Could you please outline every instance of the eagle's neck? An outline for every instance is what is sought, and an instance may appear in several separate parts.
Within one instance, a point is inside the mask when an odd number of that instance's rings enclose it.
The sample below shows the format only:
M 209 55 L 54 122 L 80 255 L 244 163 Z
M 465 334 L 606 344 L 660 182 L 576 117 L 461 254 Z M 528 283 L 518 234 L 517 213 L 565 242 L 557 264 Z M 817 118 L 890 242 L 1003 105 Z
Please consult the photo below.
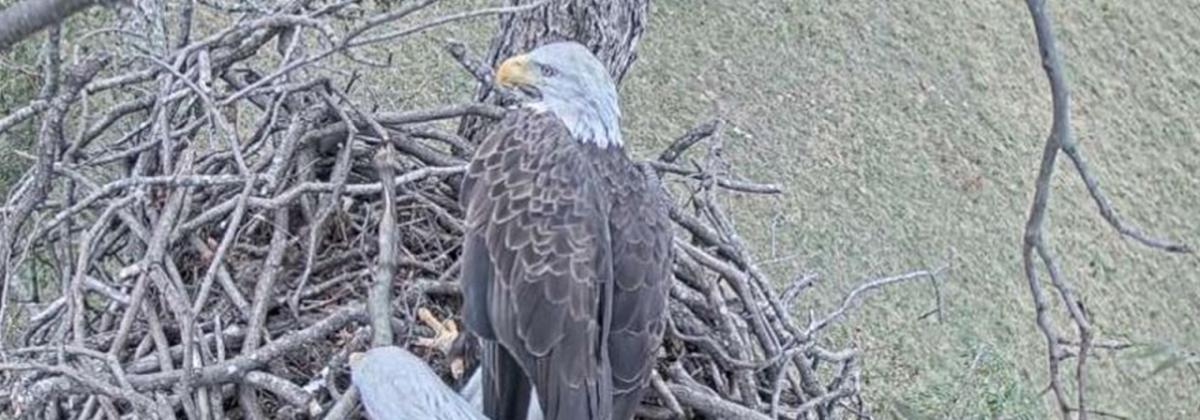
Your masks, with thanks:
M 526 104 L 538 112 L 551 112 L 561 121 L 575 139 L 586 144 L 592 144 L 602 149 L 613 147 L 621 148 L 623 144 L 619 123 L 620 115 L 615 92 L 598 95 L 576 95 L 566 98 L 548 96 L 539 101 Z

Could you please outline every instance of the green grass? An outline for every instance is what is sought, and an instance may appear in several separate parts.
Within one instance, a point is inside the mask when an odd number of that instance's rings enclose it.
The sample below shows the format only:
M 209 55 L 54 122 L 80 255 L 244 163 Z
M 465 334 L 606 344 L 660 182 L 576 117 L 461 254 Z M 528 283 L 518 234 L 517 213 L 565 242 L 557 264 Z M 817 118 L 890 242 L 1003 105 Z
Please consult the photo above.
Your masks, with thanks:
M 7 115 L 11 112 L 22 107 L 37 95 L 40 78 L 38 65 L 40 56 L 39 51 L 40 41 L 28 41 L 16 45 L 10 50 L 0 55 L 0 116 Z M 29 164 L 26 160 L 10 153 L 1 153 L 0 158 L 0 198 L 7 195 L 8 187 L 20 177 Z M 7 134 L 0 136 L 0 151 L 13 147 L 27 150 L 33 143 L 32 138 L 35 131 L 32 122 L 27 121 L 9 130 Z M 0 9 L 16 2 L 14 0 L 0 0 Z
M 659 1 L 637 65 L 622 90 L 628 129 L 644 154 L 694 122 L 715 115 L 726 118 L 725 153 L 743 176 L 787 185 L 784 198 L 733 200 L 742 229 L 762 260 L 784 259 L 767 267 L 781 280 L 797 270 L 820 273 L 825 281 L 800 310 L 827 309 L 861 278 L 953 263 L 944 285 L 945 322 L 916 319 L 934 304 L 927 283 L 880 292 L 836 330 L 831 340 L 852 343 L 864 351 L 868 395 L 878 402 L 898 401 L 933 418 L 1040 418 L 1054 415 L 1048 398 L 1040 393 L 1046 383 L 1044 342 L 1034 327 L 1028 288 L 1020 270 L 1020 240 L 1044 137 L 1049 127 L 1049 97 L 1026 8 L 1019 2 L 805 2 L 773 1 L 704 3 Z M 1121 214 L 1149 230 L 1200 244 L 1200 169 L 1200 5 L 1182 0 L 1147 8 L 1124 2 L 1052 3 L 1074 95 L 1075 129 L 1086 154 Z M 1055 180 L 1048 234 L 1069 276 L 1085 299 L 1100 337 L 1138 341 L 1170 340 L 1194 349 L 1200 341 L 1200 293 L 1197 258 L 1161 254 L 1122 239 L 1100 219 L 1075 173 L 1061 165 Z M 1151 376 L 1152 365 L 1101 354 L 1088 376 L 1092 407 L 1142 418 L 1200 418 L 1200 377 L 1183 366 Z

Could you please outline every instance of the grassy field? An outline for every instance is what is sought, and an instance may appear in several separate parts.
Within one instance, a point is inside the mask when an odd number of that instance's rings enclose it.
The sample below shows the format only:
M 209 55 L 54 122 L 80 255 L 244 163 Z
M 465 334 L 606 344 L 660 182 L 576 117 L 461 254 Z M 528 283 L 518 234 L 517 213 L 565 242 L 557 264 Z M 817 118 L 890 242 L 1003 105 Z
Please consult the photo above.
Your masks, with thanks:
M 1020 269 L 1020 238 L 1050 117 L 1048 89 L 1038 61 L 1031 23 L 1023 2 L 716 1 L 655 0 L 639 60 L 621 90 L 626 132 L 637 155 L 648 155 L 697 122 L 714 117 L 725 118 L 724 153 L 740 176 L 783 184 L 788 191 L 780 197 L 728 197 L 742 231 L 767 269 L 780 280 L 811 271 L 823 281 L 804 297 L 799 314 L 827 309 L 860 280 L 951 263 L 943 279 L 944 318 L 917 319 L 935 305 L 928 281 L 878 292 L 833 331 L 828 340 L 855 345 L 864 352 L 867 392 L 882 419 L 899 407 L 929 418 L 1052 418 L 1049 396 L 1041 393 L 1046 383 L 1044 342 L 1034 327 L 1030 295 Z M 1074 95 L 1076 136 L 1120 212 L 1148 230 L 1200 246 L 1200 4 L 1192 0 L 1162 0 L 1149 7 L 1136 2 L 1091 0 L 1051 3 Z M 1067 274 L 1086 300 L 1100 338 L 1171 345 L 1183 351 L 1200 351 L 1200 258 L 1157 253 L 1121 238 L 1101 221 L 1074 171 L 1059 166 L 1047 232 Z M 425 38 L 389 46 L 397 65 L 365 74 L 359 94 L 383 109 L 469 100 L 473 84 L 441 50 L 441 40 L 453 36 L 483 52 L 493 26 L 486 19 L 439 30 Z M 1141 419 L 1200 419 L 1200 366 L 1185 363 L 1154 373 L 1166 355 L 1149 358 L 1101 353 L 1089 375 L 1092 407 Z M 440 7 L 442 11 L 493 3 L 489 0 L 454 0 Z
M 1020 270 L 1020 239 L 1042 146 L 1050 121 L 1048 88 L 1038 61 L 1030 18 L 1022 2 L 804 2 L 786 1 L 712 2 L 658 1 L 637 67 L 622 89 L 628 128 L 642 152 L 653 150 L 696 121 L 715 115 L 729 120 L 724 134 L 727 157 L 743 176 L 785 184 L 789 191 L 780 199 L 733 200 L 742 228 L 778 279 L 799 271 L 819 273 L 825 281 L 806 301 L 814 309 L 826 308 L 858 280 L 951 262 L 953 267 L 944 282 L 945 322 L 916 319 L 933 306 L 932 289 L 926 282 L 880 293 L 846 322 L 833 340 L 850 340 L 866 353 L 866 382 L 881 411 L 900 403 L 933 418 L 1038 418 L 1051 416 L 1049 399 L 1040 394 L 1046 382 L 1044 342 L 1034 328 L 1029 292 Z M 1128 1 L 1051 2 L 1074 96 L 1076 134 L 1120 212 L 1152 231 L 1193 243 L 1200 242 L 1200 12 L 1200 3 L 1168 0 L 1147 8 Z M 1087 303 L 1102 338 L 1165 343 L 1200 351 L 1200 262 L 1193 256 L 1164 255 L 1122 239 L 1100 219 L 1077 176 L 1068 169 L 1057 172 L 1048 232 L 1053 246 Z M 1200 418 L 1200 375 L 1193 364 L 1150 375 L 1158 360 L 1105 354 L 1089 374 L 1093 407 L 1138 418 Z

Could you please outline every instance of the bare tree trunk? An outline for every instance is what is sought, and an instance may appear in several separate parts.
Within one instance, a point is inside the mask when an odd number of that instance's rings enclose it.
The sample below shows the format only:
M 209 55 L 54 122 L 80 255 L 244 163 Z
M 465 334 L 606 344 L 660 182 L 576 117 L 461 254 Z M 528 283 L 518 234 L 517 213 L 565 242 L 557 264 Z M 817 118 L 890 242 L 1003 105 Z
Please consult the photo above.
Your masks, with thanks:
M 637 57 L 636 48 L 645 30 L 649 0 L 550 0 L 548 4 L 531 13 L 505 15 L 500 18 L 500 28 L 493 40 L 483 64 L 492 69 L 505 58 L 550 42 L 569 40 L 578 42 L 589 47 L 606 66 L 618 86 Z M 465 138 L 477 142 L 481 133 L 485 133 L 492 120 L 484 118 L 465 117 L 459 131 Z M 476 95 L 477 100 L 495 104 L 498 99 L 489 83 L 480 85 Z M 539 0 L 505 0 L 506 5 L 521 5 L 535 3 Z
M 73 14 L 86 9 L 98 3 L 96 0 L 25 0 L 0 11 L 0 52 L 4 52 L 12 45 L 48 26 L 60 22 Z

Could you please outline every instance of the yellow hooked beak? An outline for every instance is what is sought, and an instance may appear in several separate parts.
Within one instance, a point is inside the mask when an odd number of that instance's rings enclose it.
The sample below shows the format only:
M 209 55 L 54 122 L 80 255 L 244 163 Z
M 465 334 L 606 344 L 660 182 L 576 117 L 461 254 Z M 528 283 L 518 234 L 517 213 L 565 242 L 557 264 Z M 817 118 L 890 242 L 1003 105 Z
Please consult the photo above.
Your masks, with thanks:
M 530 71 L 529 58 L 527 54 L 521 54 L 507 59 L 501 63 L 496 72 L 496 83 L 501 86 L 510 88 L 525 85 L 531 85 L 533 82 L 532 75 Z

